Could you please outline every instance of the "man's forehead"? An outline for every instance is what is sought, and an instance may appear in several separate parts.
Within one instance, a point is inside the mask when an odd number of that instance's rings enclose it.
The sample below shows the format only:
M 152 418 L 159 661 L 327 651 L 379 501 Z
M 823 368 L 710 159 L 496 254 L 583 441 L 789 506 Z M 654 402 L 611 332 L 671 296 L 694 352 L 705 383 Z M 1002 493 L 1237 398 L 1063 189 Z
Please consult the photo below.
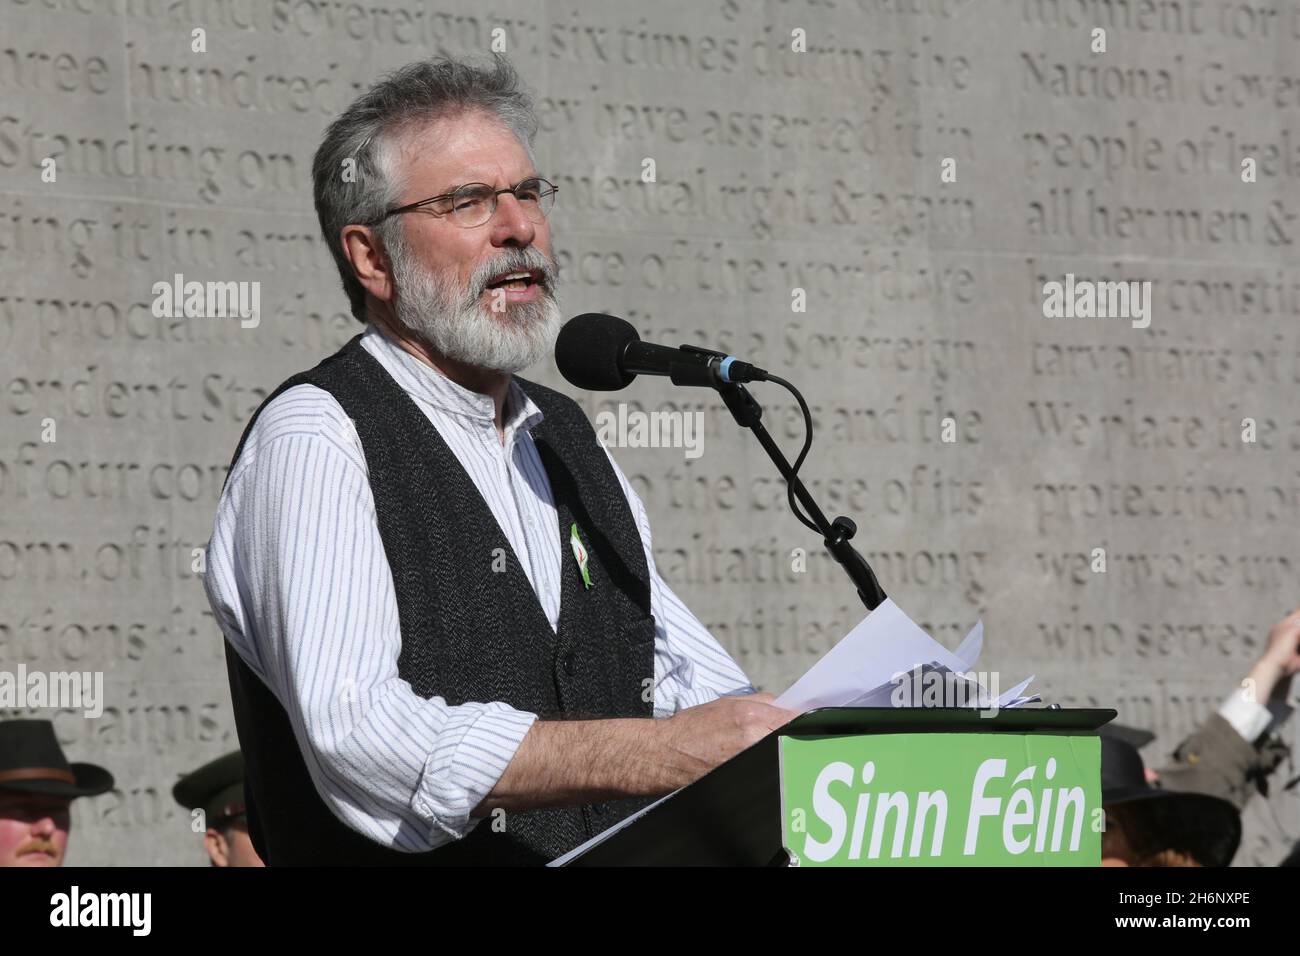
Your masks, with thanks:
M 504 187 L 538 175 L 526 151 L 512 132 L 499 122 L 477 116 L 466 116 L 442 121 L 407 134 L 399 154 L 407 183 L 430 195 L 446 192 L 468 182 L 482 182 Z

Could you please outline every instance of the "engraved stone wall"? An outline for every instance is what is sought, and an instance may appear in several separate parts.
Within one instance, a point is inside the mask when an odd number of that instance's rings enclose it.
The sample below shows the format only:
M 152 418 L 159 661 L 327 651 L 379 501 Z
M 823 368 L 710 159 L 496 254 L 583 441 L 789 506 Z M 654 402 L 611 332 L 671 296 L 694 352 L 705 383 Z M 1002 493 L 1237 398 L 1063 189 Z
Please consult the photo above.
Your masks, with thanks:
M 327 122 L 379 73 L 428 54 L 480 55 L 501 44 L 538 96 L 540 172 L 561 186 L 553 221 L 565 314 L 604 310 L 629 318 L 647 341 L 725 348 L 792 379 L 813 406 L 817 436 L 804 476 L 825 510 L 859 522 L 858 544 L 897 603 L 950 647 L 983 615 L 987 664 L 1011 679 L 1033 674 L 1048 701 L 1118 707 L 1122 720 L 1160 733 L 1144 755 L 1155 763 L 1236 685 L 1260 651 L 1269 626 L 1299 603 L 1300 381 L 1300 1 L 1286 0 L 674 0 L 659 4 L 286 0 L 0 0 L 0 659 L 5 667 L 105 672 L 107 702 L 101 718 L 60 710 L 55 722 L 70 758 L 101 761 L 118 777 L 113 793 L 76 802 L 69 863 L 199 864 L 203 851 L 169 790 L 177 775 L 236 745 L 219 638 L 193 560 L 207 540 L 229 457 L 251 411 L 284 376 L 314 364 L 357 332 L 310 203 L 310 157 Z M 852 589 L 786 507 L 783 482 L 712 394 L 642 378 L 622 394 L 575 394 L 587 411 L 702 411 L 703 454 L 668 448 L 614 449 L 650 510 L 659 570 L 761 687 L 778 693 L 863 616 Z M 155 318 L 152 286 L 175 277 L 261 283 L 261 321 Z M 1072 280 L 1150 282 L 1147 318 L 1045 318 L 1044 284 Z M 1300 833 L 1297 796 L 1277 793 L 1251 810 L 1239 863 L 1271 864 Z M 786 392 L 756 385 L 769 427 L 794 457 L 803 421 Z M 552 367 L 531 374 L 560 385 Z

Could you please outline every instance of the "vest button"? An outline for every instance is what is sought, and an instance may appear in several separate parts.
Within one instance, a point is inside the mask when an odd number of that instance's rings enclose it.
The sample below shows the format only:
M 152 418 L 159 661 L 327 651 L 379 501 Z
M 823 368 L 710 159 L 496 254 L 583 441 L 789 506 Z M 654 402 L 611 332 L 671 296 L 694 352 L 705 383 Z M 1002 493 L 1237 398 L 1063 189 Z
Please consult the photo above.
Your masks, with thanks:
M 563 668 L 566 675 L 572 676 L 574 671 L 574 665 L 572 656 L 570 655 L 563 658 Z

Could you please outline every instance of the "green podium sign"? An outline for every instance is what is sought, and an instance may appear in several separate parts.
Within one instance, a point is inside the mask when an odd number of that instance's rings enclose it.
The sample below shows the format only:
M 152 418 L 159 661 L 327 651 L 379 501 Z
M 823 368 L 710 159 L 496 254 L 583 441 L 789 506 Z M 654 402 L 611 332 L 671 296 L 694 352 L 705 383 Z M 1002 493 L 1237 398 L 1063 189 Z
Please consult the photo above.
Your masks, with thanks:
M 799 866 L 1099 866 L 1101 829 L 1100 746 L 1097 736 L 938 732 L 779 738 L 779 751 L 784 845 Z
M 552 865 L 899 866 L 1099 866 L 1102 825 L 1098 729 L 1116 716 L 1112 709 L 1013 708 L 992 713 L 970 708 L 827 708 L 807 712 L 688 786 L 640 811 Z

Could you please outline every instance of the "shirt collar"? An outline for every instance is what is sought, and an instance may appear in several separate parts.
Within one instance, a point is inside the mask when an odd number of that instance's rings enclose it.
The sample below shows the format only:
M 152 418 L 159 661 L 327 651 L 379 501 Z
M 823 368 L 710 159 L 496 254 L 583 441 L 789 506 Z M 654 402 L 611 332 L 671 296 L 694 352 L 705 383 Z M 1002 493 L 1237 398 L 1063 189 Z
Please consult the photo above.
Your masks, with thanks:
M 489 426 L 494 432 L 495 405 L 492 398 L 464 387 L 409 352 L 371 323 L 367 323 L 361 342 L 381 363 L 408 394 L 454 416 L 465 428 Z M 523 390 L 512 374 L 510 378 L 503 414 L 504 428 L 508 442 L 514 432 L 531 429 L 543 419 L 542 411 Z

